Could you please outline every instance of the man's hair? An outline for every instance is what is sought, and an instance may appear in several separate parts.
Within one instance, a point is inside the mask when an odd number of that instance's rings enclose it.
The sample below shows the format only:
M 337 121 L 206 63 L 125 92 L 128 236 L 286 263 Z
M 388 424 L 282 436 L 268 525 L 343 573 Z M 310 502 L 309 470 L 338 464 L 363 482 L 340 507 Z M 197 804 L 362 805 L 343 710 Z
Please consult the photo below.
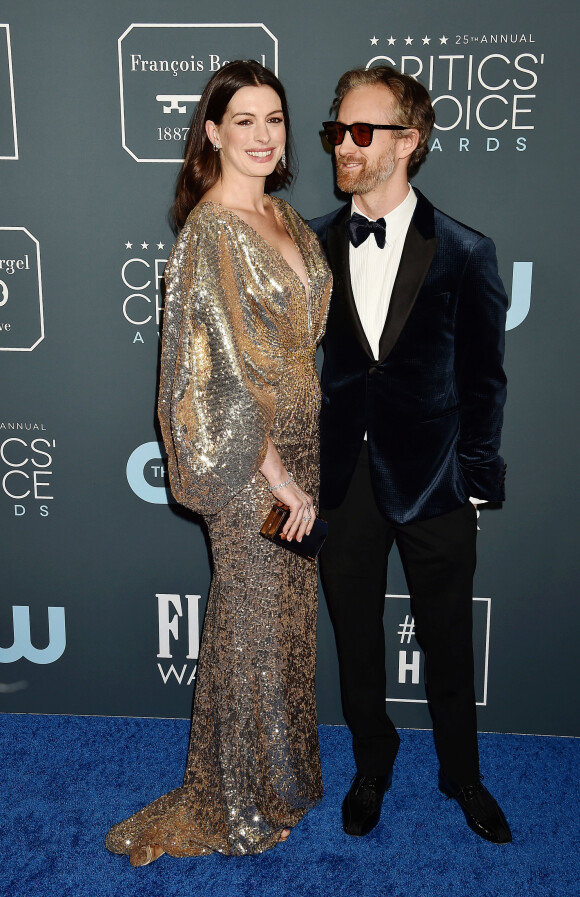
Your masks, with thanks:
M 404 125 L 417 129 L 419 133 L 419 143 L 409 158 L 408 167 L 408 175 L 411 179 L 417 172 L 429 152 L 428 143 L 435 121 L 435 115 L 428 91 L 421 83 L 411 76 L 403 74 L 390 66 L 379 66 L 366 69 L 362 68 L 348 71 L 342 75 L 336 88 L 336 96 L 332 106 L 332 111 L 337 114 L 341 103 L 349 91 L 369 85 L 382 84 L 390 90 L 395 101 L 392 124 Z M 395 138 L 406 136 L 404 131 L 393 132 Z

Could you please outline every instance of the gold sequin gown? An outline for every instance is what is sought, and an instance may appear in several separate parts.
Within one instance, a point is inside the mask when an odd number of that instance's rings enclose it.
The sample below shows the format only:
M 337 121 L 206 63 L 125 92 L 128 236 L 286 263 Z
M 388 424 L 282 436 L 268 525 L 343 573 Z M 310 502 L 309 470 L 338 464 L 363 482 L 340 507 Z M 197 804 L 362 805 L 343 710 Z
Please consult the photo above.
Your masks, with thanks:
M 194 208 L 173 249 L 167 265 L 159 411 L 173 494 L 179 502 L 203 515 L 209 529 L 214 566 L 200 652 L 189 749 L 183 786 L 165 795 L 110 830 L 105 843 L 112 852 L 128 854 L 134 848 L 156 843 L 176 858 L 217 852 L 234 855 L 259 853 L 277 844 L 282 828 L 294 826 L 322 797 L 314 685 L 317 593 L 316 565 L 264 540 L 258 531 L 274 500 L 260 471 L 268 434 L 299 485 L 318 498 L 319 381 L 313 357 L 323 333 L 331 286 L 330 274 L 317 239 L 287 202 L 273 197 L 274 207 L 302 256 L 309 282 L 308 297 L 301 279 L 277 252 L 240 218 L 221 205 L 206 202 Z

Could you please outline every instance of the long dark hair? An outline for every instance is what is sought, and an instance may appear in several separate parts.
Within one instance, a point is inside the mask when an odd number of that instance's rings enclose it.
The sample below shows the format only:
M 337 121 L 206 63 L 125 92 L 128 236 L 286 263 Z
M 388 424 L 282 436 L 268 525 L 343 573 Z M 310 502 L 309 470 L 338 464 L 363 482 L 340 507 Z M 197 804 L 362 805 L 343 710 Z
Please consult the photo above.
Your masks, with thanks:
M 226 64 L 211 77 L 204 90 L 193 117 L 186 146 L 184 161 L 177 179 L 175 197 L 170 215 L 176 231 L 182 228 L 190 212 L 205 194 L 219 179 L 221 171 L 220 154 L 215 152 L 205 130 L 205 124 L 208 120 L 220 125 L 230 100 L 239 89 L 249 86 L 269 86 L 276 92 L 280 100 L 286 129 L 286 166 L 279 161 L 272 173 L 266 177 L 265 192 L 275 191 L 289 184 L 293 177 L 291 168 L 292 160 L 292 147 L 287 99 L 282 84 L 272 72 L 254 60 L 236 60 Z

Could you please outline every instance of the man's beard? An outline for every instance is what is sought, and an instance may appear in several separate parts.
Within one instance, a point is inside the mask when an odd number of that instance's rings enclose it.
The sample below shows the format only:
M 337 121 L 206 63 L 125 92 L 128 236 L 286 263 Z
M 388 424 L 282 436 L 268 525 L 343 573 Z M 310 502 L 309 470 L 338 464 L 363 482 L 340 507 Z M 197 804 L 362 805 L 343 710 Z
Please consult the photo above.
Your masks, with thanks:
M 355 172 L 343 167 L 337 159 L 337 186 L 342 192 L 363 195 L 370 192 L 386 181 L 392 175 L 395 166 L 394 149 L 393 146 L 384 157 L 374 163 L 369 163 L 366 159 L 362 158 L 363 167 Z M 347 157 L 343 161 L 348 162 L 351 157 Z

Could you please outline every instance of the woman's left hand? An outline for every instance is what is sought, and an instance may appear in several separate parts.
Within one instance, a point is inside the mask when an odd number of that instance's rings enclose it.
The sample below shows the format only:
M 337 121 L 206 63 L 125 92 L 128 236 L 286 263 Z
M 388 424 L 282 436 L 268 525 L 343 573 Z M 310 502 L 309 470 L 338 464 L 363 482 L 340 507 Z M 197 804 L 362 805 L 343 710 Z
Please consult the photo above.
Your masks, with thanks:
M 275 497 L 290 508 L 290 513 L 282 531 L 289 542 L 294 538 L 301 543 L 304 534 L 309 534 L 312 529 L 316 515 L 311 496 L 304 492 L 292 477 L 288 483 L 283 479 L 284 486 L 272 483 L 270 487 Z
M 286 469 L 277 450 L 269 437 L 266 456 L 260 470 L 268 482 L 273 495 L 284 504 L 290 508 L 290 514 L 282 531 L 288 541 L 296 540 L 301 541 L 304 535 L 310 533 L 316 516 L 315 510 L 311 496 L 303 491 Z

